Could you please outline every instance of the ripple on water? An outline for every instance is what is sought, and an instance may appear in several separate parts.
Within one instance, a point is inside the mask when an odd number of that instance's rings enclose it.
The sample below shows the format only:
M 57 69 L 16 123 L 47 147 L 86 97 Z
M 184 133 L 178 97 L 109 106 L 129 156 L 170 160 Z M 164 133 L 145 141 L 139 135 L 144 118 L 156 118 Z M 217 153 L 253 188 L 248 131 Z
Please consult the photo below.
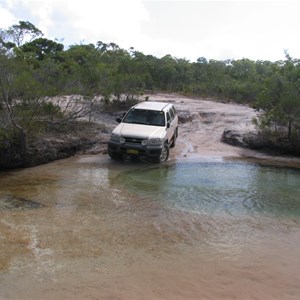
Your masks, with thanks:
M 262 167 L 256 164 L 221 161 L 214 162 L 204 161 L 161 165 L 136 164 L 138 165 L 115 164 L 113 169 L 87 164 L 71 165 L 70 168 L 55 166 L 54 170 L 47 168 L 47 183 L 35 181 L 35 177 L 41 178 L 40 169 L 30 176 L 24 175 L 37 183 L 27 192 L 33 199 L 37 199 L 46 206 L 46 210 L 40 210 L 33 219 L 26 214 L 5 216 L 8 218 L 24 218 L 25 226 L 35 221 L 37 228 L 50 231 L 43 234 L 58 253 L 81 253 L 86 256 L 90 249 L 96 249 L 93 253 L 110 253 L 122 246 L 122 251 L 133 249 L 142 249 L 155 253 L 174 249 L 174 245 L 188 245 L 201 244 L 201 248 L 236 253 L 246 240 L 253 244 L 260 240 L 262 235 L 276 227 L 278 233 L 277 219 L 299 220 L 294 224 L 288 222 L 291 227 L 299 225 L 300 207 L 298 196 L 300 185 L 299 171 L 282 168 Z M 13 178 L 2 178 L 3 187 L 12 191 L 15 185 Z M 75 245 L 67 250 L 62 250 L 66 240 Z M 22 182 L 22 172 L 15 179 L 18 183 Z M 24 187 L 19 184 L 17 192 Z M 49 229 L 47 224 L 53 224 Z M 27 187 L 27 181 L 23 184 Z
M 181 163 L 174 165 L 149 166 L 138 170 L 123 172 L 116 178 L 116 184 L 121 186 L 131 194 L 130 198 L 135 200 L 130 202 L 129 209 L 137 214 L 130 220 L 142 228 L 148 242 L 160 239 L 160 247 L 164 247 L 169 243 L 193 245 L 197 244 L 198 251 L 233 256 L 239 253 L 253 249 L 263 241 L 265 236 L 272 237 L 276 240 L 283 238 L 286 234 L 285 227 L 292 228 L 299 228 L 300 216 L 300 204 L 298 196 L 300 191 L 300 171 L 282 168 L 265 167 L 254 164 L 234 162 L 200 162 L 198 163 Z M 146 226 L 152 221 L 155 226 Z M 250 243 L 252 248 L 247 248 Z
M 215 163 L 181 163 L 174 165 L 167 165 L 140 170 L 121 174 L 118 179 L 128 190 L 158 202 L 165 207 L 171 207 L 196 213 L 217 214 L 226 214 L 235 216 L 242 215 L 265 214 L 292 216 L 300 216 L 300 201 L 298 196 L 300 192 L 300 171 L 286 168 L 266 167 L 248 163 L 219 162 Z

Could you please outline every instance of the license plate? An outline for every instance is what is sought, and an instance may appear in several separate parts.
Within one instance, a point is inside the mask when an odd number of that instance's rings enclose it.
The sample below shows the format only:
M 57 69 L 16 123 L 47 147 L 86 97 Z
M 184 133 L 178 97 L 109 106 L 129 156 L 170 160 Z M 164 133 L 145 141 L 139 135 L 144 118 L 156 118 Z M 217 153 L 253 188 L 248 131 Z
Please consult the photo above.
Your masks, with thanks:
M 127 149 L 127 154 L 133 154 L 137 155 L 138 154 L 138 150 L 134 149 Z

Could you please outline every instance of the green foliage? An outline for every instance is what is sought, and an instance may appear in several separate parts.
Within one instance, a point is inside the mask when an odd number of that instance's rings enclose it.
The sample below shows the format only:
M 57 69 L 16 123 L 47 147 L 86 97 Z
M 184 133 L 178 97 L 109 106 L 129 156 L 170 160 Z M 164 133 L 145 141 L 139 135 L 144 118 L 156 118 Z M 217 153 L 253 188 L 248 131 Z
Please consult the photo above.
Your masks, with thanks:
M 145 92 L 161 91 L 166 92 L 176 92 L 194 96 L 212 98 L 248 104 L 262 111 L 260 118 L 256 120 L 256 125 L 260 128 L 277 132 L 284 130 L 289 138 L 293 137 L 299 128 L 300 116 L 300 60 L 292 59 L 287 53 L 285 61 L 274 62 L 266 61 L 252 61 L 248 59 L 217 61 L 199 57 L 197 61 L 192 63 L 185 59 L 176 58 L 170 55 L 159 58 L 136 51 L 132 48 L 126 51 L 114 43 L 105 43 L 99 40 L 96 45 L 90 44 L 71 45 L 66 51 L 63 45 L 54 41 L 42 38 L 42 32 L 29 22 L 20 21 L 19 23 L 8 28 L 0 30 L 0 112 L 11 126 L 21 131 L 33 130 L 41 120 L 53 120 L 62 118 L 60 109 L 44 100 L 51 96 L 78 94 L 87 96 L 91 99 L 96 95 L 100 95 L 111 108 L 121 108 L 133 101 Z M 6 129 L 6 124 L 0 126 L 1 131 Z
M 261 119 L 268 118 L 268 126 L 274 126 L 276 130 L 283 129 L 288 139 L 292 139 L 292 133 L 297 132 L 297 128 L 299 128 L 300 120 L 300 61 L 292 58 L 286 55 L 286 60 L 282 62 L 278 62 L 273 68 L 273 73 L 264 80 L 262 91 L 257 98 L 256 107 L 263 109 L 264 113 L 261 115 Z
M 19 24 L 12 25 L 11 27 L 6 30 L 6 35 L 8 39 L 11 39 L 16 46 L 19 47 L 28 39 L 31 41 L 32 40 L 39 36 L 42 36 L 43 34 L 40 30 L 31 23 L 27 21 L 19 21 Z
M 8 148 L 12 145 L 10 144 L 18 144 L 18 137 L 16 131 L 12 129 L 6 130 L 5 130 L 2 128 L 0 128 L 0 151 L 4 149 L 10 149 Z
M 32 54 L 34 58 L 38 60 L 42 60 L 46 58 L 52 58 L 56 60 L 59 60 L 59 56 L 60 52 L 62 52 L 64 48 L 63 44 L 55 42 L 54 41 L 43 38 L 37 38 L 32 41 L 25 44 L 18 48 L 17 56 L 18 55 L 22 55 L 23 53 L 24 57 L 26 57 L 26 53 L 28 53 Z
M 41 105 L 40 114 L 42 116 L 51 116 L 51 119 L 55 118 L 53 117 L 60 118 L 62 117 L 62 113 L 60 107 L 50 102 L 46 102 Z

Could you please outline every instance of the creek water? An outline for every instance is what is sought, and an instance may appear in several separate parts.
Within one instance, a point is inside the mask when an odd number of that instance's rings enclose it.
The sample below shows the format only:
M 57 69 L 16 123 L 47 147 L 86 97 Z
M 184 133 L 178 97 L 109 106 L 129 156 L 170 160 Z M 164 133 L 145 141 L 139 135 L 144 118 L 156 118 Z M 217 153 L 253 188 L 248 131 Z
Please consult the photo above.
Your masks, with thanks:
M 37 208 L 8 208 L 0 205 L 0 299 L 207 299 L 300 299 L 300 170 L 218 158 L 196 158 L 192 160 L 172 160 L 163 166 L 136 162 L 112 162 L 104 156 L 80 156 L 33 168 L 0 174 L 0 199 L 9 196 L 31 200 L 44 205 Z

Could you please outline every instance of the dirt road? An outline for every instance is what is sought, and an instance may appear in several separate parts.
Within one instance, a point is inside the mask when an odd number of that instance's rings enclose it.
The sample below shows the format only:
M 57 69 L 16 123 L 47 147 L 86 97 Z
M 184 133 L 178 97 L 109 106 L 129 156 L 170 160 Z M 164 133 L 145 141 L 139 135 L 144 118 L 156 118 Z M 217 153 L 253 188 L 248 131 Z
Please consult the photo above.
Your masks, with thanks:
M 192 158 L 194 156 L 232 158 L 245 158 L 251 160 L 257 160 L 262 163 L 300 167 L 300 158 L 288 156 L 276 156 L 265 153 L 243 148 L 231 146 L 222 142 L 221 137 L 224 130 L 235 130 L 243 132 L 256 130 L 252 123 L 252 119 L 257 116 L 256 111 L 248 106 L 237 104 L 220 102 L 201 99 L 194 99 L 176 95 L 157 94 L 149 96 L 150 100 L 157 101 L 165 101 L 174 103 L 182 122 L 179 128 L 179 136 L 176 147 L 171 152 L 170 159 Z

